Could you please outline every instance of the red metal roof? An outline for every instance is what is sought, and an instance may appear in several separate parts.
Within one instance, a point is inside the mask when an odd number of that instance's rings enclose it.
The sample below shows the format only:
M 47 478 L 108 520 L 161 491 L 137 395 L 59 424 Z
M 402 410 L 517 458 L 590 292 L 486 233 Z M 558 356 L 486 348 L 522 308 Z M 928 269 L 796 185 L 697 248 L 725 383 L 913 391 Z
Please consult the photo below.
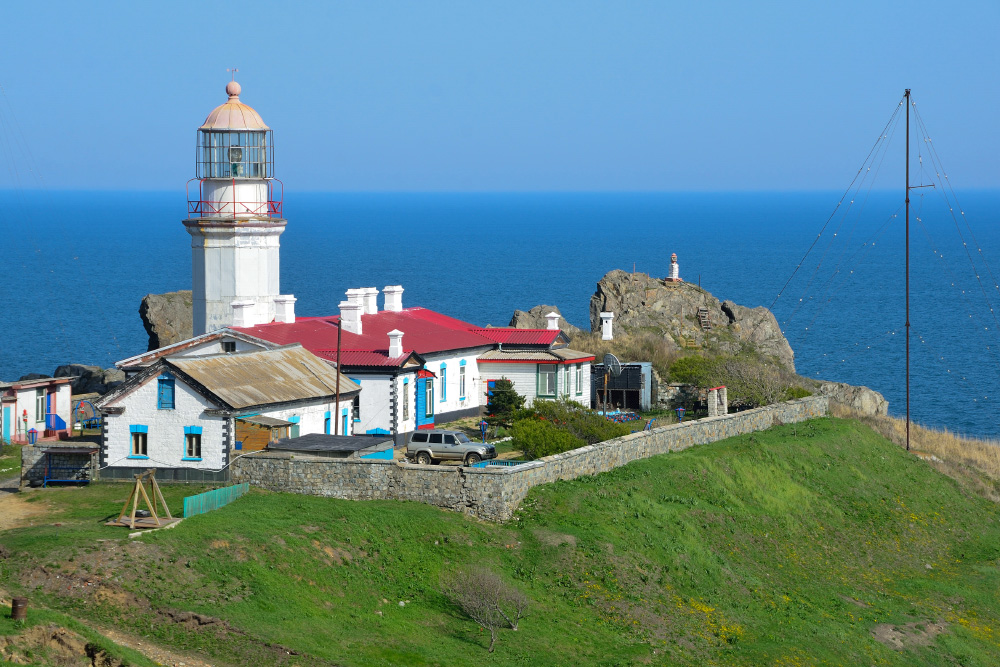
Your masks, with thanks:
M 515 345 L 544 345 L 549 346 L 553 344 L 561 331 L 557 329 L 532 329 L 498 328 L 473 328 L 473 332 L 488 338 L 495 343 Z
M 406 350 L 402 356 L 395 358 L 389 358 L 387 349 L 370 351 L 364 350 L 342 350 L 341 355 L 344 366 L 381 367 L 400 367 L 411 355 L 413 350 Z M 337 350 L 332 350 L 319 350 L 314 352 L 315 356 L 337 363 Z
M 397 329 L 404 333 L 402 342 L 406 349 L 420 354 L 479 347 L 492 347 L 496 341 L 479 333 L 480 329 L 470 324 L 424 308 L 417 307 L 396 311 L 381 311 L 375 314 L 362 315 L 362 335 L 343 331 L 341 349 L 359 352 L 387 352 L 390 331 Z M 337 349 L 337 324 L 339 316 L 297 318 L 296 323 L 273 323 L 231 329 L 278 344 L 298 343 L 319 357 Z M 345 355 L 344 364 L 349 365 Z

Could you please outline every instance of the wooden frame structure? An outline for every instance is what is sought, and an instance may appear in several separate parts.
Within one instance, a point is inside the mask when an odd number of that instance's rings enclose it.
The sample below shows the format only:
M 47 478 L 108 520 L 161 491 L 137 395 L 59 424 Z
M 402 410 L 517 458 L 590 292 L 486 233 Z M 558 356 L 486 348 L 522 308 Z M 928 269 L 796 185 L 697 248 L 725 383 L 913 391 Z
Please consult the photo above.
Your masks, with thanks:
M 142 528 L 159 528 L 182 520 L 172 516 L 155 479 L 155 469 L 150 469 L 142 473 L 134 475 L 136 481 L 130 494 L 116 520 L 109 522 L 105 525 L 118 526 L 125 526 L 131 529 Z M 149 517 L 136 517 L 140 496 L 144 499 L 150 513 Z M 158 503 L 166 517 L 161 517 L 157 512 Z M 147 494 L 144 484 L 147 480 L 149 484 L 149 493 Z M 131 512 L 128 511 L 131 503 Z M 128 519 L 125 518 L 128 513 Z

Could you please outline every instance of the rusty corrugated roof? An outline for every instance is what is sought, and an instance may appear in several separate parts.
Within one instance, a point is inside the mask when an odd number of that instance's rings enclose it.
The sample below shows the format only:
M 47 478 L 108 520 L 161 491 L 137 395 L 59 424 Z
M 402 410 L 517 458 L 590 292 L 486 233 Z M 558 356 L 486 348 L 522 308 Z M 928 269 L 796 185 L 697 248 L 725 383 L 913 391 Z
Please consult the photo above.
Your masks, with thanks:
M 234 408 L 238 408 L 332 396 L 336 393 L 336 370 L 297 344 L 272 350 L 225 354 L 188 358 L 167 358 L 166 363 L 185 373 Z M 340 380 L 340 395 L 359 391 L 361 387 L 342 374 Z

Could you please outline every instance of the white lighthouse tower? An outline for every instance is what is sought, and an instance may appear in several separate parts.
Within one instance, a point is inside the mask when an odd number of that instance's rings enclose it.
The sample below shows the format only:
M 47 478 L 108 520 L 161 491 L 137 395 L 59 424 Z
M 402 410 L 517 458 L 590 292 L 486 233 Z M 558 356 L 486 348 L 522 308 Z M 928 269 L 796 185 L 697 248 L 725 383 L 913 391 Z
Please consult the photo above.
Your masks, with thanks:
M 279 294 L 279 238 L 287 223 L 281 216 L 281 195 L 275 196 L 274 162 L 272 132 L 255 110 L 239 100 L 241 86 L 234 80 L 226 85 L 228 101 L 214 109 L 197 132 L 196 177 L 188 183 L 188 218 L 183 222 L 192 239 L 193 334 L 198 335 L 228 326 L 249 326 L 276 321 L 294 321 L 293 296 Z M 197 197 L 193 191 L 195 179 L 198 183 Z

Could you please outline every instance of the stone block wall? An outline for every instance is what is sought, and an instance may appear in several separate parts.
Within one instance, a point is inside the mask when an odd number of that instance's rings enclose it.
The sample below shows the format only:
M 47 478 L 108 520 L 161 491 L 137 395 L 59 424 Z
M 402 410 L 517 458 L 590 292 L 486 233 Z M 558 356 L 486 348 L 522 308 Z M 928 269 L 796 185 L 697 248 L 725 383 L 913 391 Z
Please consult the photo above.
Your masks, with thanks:
M 89 454 L 52 454 L 52 466 L 71 469 L 55 471 L 54 477 L 61 479 L 76 479 L 80 478 L 77 472 L 86 470 L 86 479 L 93 480 L 97 478 L 98 462 L 98 453 Z M 25 486 L 34 481 L 41 482 L 45 475 L 47 445 L 38 446 L 24 445 L 22 451 L 21 486 Z M 52 446 L 66 447 L 65 442 Z
M 447 466 L 426 466 L 383 460 L 342 460 L 264 452 L 249 454 L 234 461 L 232 468 L 232 483 L 248 482 L 264 489 L 356 500 L 388 499 L 416 501 L 467 513 L 491 521 L 509 521 L 519 504 L 534 486 L 608 471 L 633 461 L 770 428 L 777 424 L 799 422 L 828 414 L 828 397 L 814 396 L 743 412 L 691 421 L 636 433 L 551 456 L 519 466 L 475 468 Z

